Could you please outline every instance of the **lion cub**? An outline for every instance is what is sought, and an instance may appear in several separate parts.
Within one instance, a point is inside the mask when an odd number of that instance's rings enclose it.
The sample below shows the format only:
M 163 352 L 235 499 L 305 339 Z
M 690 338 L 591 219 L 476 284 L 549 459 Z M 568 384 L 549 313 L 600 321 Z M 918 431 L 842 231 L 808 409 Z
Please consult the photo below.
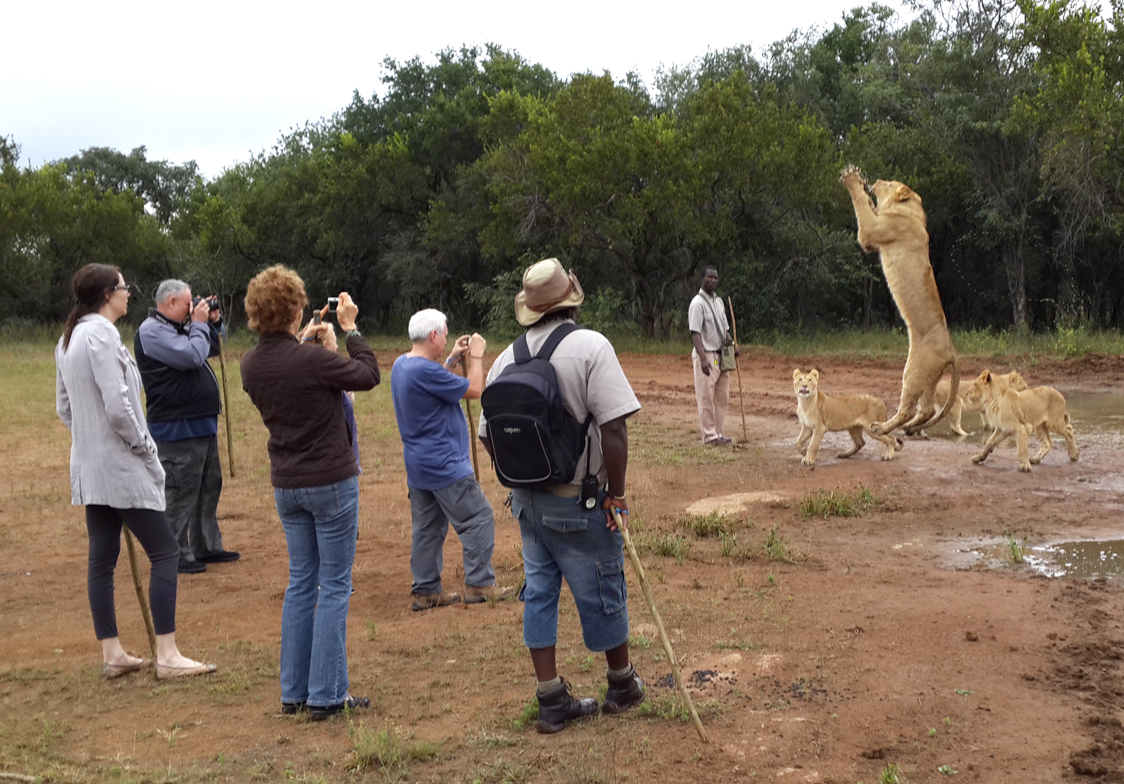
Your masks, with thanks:
M 982 413 L 984 428 L 994 428 L 988 419 L 986 410 L 981 403 L 966 405 L 963 388 L 953 401 L 948 402 L 951 384 L 949 379 L 941 378 L 936 388 L 933 401 L 936 405 L 942 408 L 949 404 L 948 417 L 952 433 L 961 436 L 966 436 L 970 435 L 962 428 L 962 414 L 964 410 L 975 411 Z M 1020 391 L 1027 389 L 1027 384 L 1024 378 L 1016 371 L 1011 371 L 1007 374 L 994 376 L 1001 383 L 1005 383 L 1013 389 Z
M 886 408 L 885 403 L 870 395 L 853 395 L 838 397 L 829 397 L 818 389 L 819 372 L 815 368 L 806 373 L 797 368 L 793 375 L 794 388 L 797 396 L 797 414 L 801 427 L 796 445 L 803 455 L 802 465 L 814 465 L 822 439 L 827 432 L 848 431 L 854 443 L 852 450 L 837 455 L 838 458 L 847 458 L 859 451 L 865 444 L 863 432 L 886 445 L 886 452 L 881 459 L 888 460 L 893 458 L 895 447 L 901 448 L 902 442 L 891 436 L 876 433 L 871 430 L 871 423 L 885 420 Z
M 1016 437 L 1018 471 L 1029 472 L 1032 464 L 1037 464 L 1052 450 L 1051 431 L 1065 438 L 1069 460 L 1078 461 L 1079 453 L 1064 396 L 1058 390 L 1048 387 L 1040 387 L 1018 391 L 988 370 L 984 371 L 969 384 L 965 394 L 965 405 L 983 405 L 987 420 L 996 428 L 979 453 L 971 459 L 976 464 L 983 462 L 998 444 L 1011 435 Z M 1037 433 L 1040 441 L 1040 450 L 1034 458 L 1028 458 L 1028 433 L 1031 429 Z

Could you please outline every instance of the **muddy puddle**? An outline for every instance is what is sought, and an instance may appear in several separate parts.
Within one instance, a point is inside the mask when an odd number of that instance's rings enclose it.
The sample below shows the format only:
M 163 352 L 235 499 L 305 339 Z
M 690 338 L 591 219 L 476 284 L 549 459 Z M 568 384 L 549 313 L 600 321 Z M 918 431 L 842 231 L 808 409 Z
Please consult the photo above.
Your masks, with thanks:
M 1024 562 L 1037 573 L 1052 577 L 1062 577 L 1081 578 L 1118 576 L 1124 573 L 1124 540 L 1090 541 L 1067 542 L 1030 548 L 1024 557 Z
M 980 539 L 974 544 L 961 544 L 946 552 L 944 560 L 947 567 L 963 570 L 1025 570 L 1044 577 L 1080 579 L 1091 578 L 1117 578 L 1124 575 L 1124 540 L 1092 540 L 1059 542 L 1035 545 L 1010 537 L 999 539 Z
M 1066 393 L 1067 408 L 1076 437 L 1079 448 L 1092 447 L 1115 449 L 1124 448 L 1124 395 L 1106 394 Z M 991 432 L 984 432 L 981 416 L 975 412 L 963 412 L 962 427 L 971 435 L 959 437 L 953 435 L 945 422 L 940 423 L 930 432 L 931 436 L 955 440 L 960 442 L 982 444 Z M 1054 435 L 1055 447 L 1060 443 L 1060 437 Z M 1031 438 L 1033 444 L 1037 444 L 1037 438 Z M 1013 445 L 1013 439 L 1006 446 Z

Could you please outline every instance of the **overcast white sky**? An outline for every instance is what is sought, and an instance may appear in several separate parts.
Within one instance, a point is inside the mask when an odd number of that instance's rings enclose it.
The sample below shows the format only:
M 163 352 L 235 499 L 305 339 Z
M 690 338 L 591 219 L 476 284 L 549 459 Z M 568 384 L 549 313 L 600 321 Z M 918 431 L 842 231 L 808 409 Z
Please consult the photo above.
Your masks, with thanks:
M 126 151 L 145 144 L 149 159 L 196 160 L 208 177 L 273 145 L 284 132 L 343 109 L 356 89 L 366 98 L 381 88 L 381 62 L 387 55 L 402 61 L 418 55 L 430 63 L 440 49 L 493 42 L 565 77 L 575 72 L 609 72 L 617 79 L 636 69 L 649 85 L 658 66 L 684 65 L 707 52 L 749 43 L 756 54 L 797 28 L 828 28 L 852 7 L 870 5 L 856 0 L 788 0 L 765 2 L 574 0 L 562 3 L 497 0 L 351 2 L 339 0 L 297 3 L 235 0 L 159 1 L 22 0 L 8 5 L 0 16 L 4 31 L 0 55 L 0 136 L 11 136 L 21 146 L 23 164 L 37 166 L 98 145 Z M 883 4 L 901 11 L 900 1 L 882 0 Z

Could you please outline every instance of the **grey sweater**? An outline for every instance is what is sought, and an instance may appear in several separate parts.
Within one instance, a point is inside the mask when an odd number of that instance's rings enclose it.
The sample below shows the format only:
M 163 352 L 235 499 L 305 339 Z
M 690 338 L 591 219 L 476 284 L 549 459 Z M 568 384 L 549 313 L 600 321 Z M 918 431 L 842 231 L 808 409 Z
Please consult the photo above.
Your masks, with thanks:
M 114 324 L 99 314 L 89 314 L 80 319 L 65 350 L 61 337 L 56 347 L 56 411 L 72 435 L 70 470 L 73 505 L 97 504 L 120 509 L 165 510 L 164 473 L 144 417 L 140 394 L 141 380 L 134 358 L 125 347 Z

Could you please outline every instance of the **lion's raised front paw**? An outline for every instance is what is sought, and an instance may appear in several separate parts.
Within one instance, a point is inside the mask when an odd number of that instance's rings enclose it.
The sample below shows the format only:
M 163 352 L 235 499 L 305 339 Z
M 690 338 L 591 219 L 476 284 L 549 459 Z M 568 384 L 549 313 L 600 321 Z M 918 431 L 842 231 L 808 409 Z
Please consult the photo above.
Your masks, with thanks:
M 865 185 L 866 181 L 860 169 L 854 165 L 848 164 L 841 171 L 839 181 L 846 186 L 851 182 L 857 182 L 861 185 Z
M 884 422 L 875 422 L 870 425 L 870 431 L 875 434 L 883 434 L 883 429 Z

